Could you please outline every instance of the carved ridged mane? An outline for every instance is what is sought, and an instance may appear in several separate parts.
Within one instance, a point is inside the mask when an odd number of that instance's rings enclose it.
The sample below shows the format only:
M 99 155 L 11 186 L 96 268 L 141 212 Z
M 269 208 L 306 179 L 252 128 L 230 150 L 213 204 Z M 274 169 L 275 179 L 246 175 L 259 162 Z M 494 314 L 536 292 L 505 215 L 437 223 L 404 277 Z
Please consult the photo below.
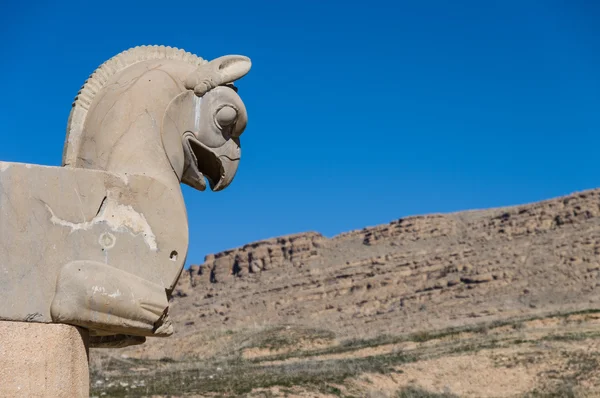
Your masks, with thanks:
M 175 60 L 180 60 L 196 66 L 207 63 L 207 61 L 195 55 L 180 49 L 167 46 L 155 46 L 138 46 L 122 52 L 105 62 L 95 70 L 85 82 L 74 100 L 68 122 L 62 162 L 64 166 L 74 166 L 78 156 L 81 137 L 88 110 L 96 95 L 101 91 L 112 76 L 135 64 L 143 61 L 164 59 Z

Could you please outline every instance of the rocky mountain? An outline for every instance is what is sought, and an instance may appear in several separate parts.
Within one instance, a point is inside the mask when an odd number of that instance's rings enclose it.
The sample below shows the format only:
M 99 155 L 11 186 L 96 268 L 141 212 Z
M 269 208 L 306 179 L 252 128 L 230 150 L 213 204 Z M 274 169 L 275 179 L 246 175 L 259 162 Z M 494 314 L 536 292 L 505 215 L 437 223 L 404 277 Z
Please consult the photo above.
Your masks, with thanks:
M 175 334 L 167 339 L 158 339 L 110 354 L 98 353 L 95 368 L 95 381 L 109 382 L 107 366 L 120 355 L 131 361 L 152 361 L 144 365 L 148 370 L 161 361 L 228 361 L 235 359 L 265 366 L 261 361 L 283 360 L 314 361 L 335 347 L 353 346 L 349 342 L 387 342 L 383 344 L 366 344 L 372 349 L 408 339 L 416 334 L 453 330 L 477 330 L 482 325 L 497 325 L 527 319 L 552 319 L 567 314 L 594 313 L 600 299 L 600 190 L 591 190 L 533 204 L 489 210 L 407 217 L 387 224 L 350 232 L 331 238 L 312 232 L 264 240 L 205 257 L 203 264 L 193 265 L 184 272 L 173 294 L 171 316 L 175 323 Z M 364 373 L 360 370 L 327 385 L 351 396 L 343 382 Z M 310 390 L 316 383 L 294 383 Z M 247 394 L 260 390 L 261 385 L 254 385 Z M 496 396 L 475 391 L 473 396 Z M 580 322 L 596 324 L 593 317 Z

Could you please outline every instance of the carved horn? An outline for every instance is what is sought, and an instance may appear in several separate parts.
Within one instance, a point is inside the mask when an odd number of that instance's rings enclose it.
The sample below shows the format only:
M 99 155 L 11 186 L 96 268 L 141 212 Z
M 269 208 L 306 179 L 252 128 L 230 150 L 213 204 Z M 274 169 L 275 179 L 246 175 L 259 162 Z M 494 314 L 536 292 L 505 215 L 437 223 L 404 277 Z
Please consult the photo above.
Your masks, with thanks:
M 200 97 L 210 90 L 220 85 L 232 82 L 239 79 L 247 74 L 251 67 L 251 62 L 248 57 L 237 55 L 229 55 L 217 58 L 199 67 L 185 79 L 184 84 L 187 89 L 194 90 L 195 94 Z

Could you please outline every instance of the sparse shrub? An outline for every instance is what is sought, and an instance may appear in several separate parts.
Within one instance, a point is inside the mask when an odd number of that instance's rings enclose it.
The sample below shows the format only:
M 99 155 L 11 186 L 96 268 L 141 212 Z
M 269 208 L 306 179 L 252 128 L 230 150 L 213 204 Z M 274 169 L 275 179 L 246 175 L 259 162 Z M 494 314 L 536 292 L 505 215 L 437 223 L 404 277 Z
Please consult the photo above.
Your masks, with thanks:
M 397 392 L 396 398 L 458 398 L 458 396 L 453 394 L 447 393 L 436 393 L 427 391 L 421 388 L 410 386 L 412 387 L 406 387 Z

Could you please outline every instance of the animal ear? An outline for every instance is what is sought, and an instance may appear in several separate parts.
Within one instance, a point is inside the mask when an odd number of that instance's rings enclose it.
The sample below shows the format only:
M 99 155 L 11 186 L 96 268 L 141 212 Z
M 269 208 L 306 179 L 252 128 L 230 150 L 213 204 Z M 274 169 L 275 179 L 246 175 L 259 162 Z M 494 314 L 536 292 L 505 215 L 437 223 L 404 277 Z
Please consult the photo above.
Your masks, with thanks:
M 227 56 L 221 57 L 209 62 L 216 64 L 219 71 L 223 73 L 225 80 L 222 84 L 231 83 L 241 78 L 247 74 L 250 70 L 251 66 L 251 61 L 248 57 L 236 55 L 231 55 Z
M 234 82 L 247 74 L 251 67 L 251 62 L 248 57 L 237 55 L 229 55 L 220 57 L 200 66 L 186 78 L 184 84 L 187 89 L 193 89 L 196 95 L 202 96 L 208 91 L 220 85 Z

